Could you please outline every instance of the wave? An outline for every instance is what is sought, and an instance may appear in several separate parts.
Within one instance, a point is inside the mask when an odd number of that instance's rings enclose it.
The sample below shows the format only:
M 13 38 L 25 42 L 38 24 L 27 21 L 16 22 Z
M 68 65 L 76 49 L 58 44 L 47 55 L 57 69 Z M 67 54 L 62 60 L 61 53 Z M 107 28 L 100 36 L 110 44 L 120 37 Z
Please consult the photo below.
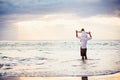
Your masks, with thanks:
M 89 59 L 84 62 L 81 60 L 81 56 L 79 56 L 79 52 L 80 42 L 78 41 L 21 41 L 15 41 L 11 42 L 7 41 L 0 41 L 0 67 L 1 71 L 0 72 L 0 76 L 18 76 L 29 77 L 33 76 L 40 77 L 55 77 L 60 76 L 58 77 L 69 76 L 69 77 L 74 76 L 78 77 L 81 76 L 92 76 L 113 74 L 119 72 L 120 72 L 120 48 L 120 41 L 92 41 L 88 42 L 88 50 L 87 52 L 88 58 Z

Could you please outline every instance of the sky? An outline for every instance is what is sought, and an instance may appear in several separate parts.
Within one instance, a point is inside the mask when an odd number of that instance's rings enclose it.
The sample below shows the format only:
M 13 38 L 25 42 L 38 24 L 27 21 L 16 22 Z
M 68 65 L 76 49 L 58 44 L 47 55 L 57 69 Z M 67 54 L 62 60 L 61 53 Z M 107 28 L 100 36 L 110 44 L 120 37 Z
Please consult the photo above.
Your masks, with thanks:
M 92 34 L 94 40 L 120 40 L 120 0 L 0 0 L 0 40 L 76 40 L 75 34 L 75 30 L 79 30 L 83 27 L 86 31 L 90 31 Z

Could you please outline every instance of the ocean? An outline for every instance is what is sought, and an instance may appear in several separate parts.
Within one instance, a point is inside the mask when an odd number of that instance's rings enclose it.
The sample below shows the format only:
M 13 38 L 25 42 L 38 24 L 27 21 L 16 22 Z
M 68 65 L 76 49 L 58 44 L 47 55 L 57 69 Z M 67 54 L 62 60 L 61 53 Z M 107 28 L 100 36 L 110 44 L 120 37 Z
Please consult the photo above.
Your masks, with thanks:
M 88 41 L 88 46 L 87 51 L 88 59 L 84 61 L 82 59 L 81 61 L 80 50 L 80 41 L 78 40 L 59 40 L 53 40 L 48 41 L 0 41 L 0 76 L 6 76 L 25 77 L 70 77 L 89 76 L 105 75 L 112 74 L 119 72 L 120 72 L 120 40 L 94 40 Z

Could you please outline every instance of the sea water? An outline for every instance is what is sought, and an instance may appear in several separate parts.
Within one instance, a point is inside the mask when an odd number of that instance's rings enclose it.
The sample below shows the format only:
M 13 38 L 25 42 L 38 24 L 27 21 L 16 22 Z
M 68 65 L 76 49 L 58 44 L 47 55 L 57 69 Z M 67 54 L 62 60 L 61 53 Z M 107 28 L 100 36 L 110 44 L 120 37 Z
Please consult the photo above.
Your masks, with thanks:
M 103 75 L 111 74 L 115 73 L 120 72 L 120 42 L 119 40 L 113 41 L 93 40 L 92 40 L 88 42 L 87 53 L 88 59 L 84 61 L 82 59 L 81 61 L 80 50 L 80 41 L 73 40 L 69 41 L 65 40 L 67 41 L 0 41 L 0 76 L 14 76 L 29 77 L 33 76 L 42 77 L 54 77 L 73 76 L 84 76 Z

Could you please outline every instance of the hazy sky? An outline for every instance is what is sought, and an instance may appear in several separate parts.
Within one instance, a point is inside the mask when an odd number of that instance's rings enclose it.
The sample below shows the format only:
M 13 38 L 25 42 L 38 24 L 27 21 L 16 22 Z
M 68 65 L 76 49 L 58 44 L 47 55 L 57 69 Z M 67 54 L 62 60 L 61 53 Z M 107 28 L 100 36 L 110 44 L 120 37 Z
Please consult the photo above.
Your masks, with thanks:
M 74 40 L 76 39 L 75 35 L 75 31 L 76 29 L 80 30 L 81 28 L 85 28 L 86 31 L 91 31 L 92 35 L 93 35 L 93 39 L 104 40 L 120 40 L 120 0 L 0 0 L 0 40 Z

